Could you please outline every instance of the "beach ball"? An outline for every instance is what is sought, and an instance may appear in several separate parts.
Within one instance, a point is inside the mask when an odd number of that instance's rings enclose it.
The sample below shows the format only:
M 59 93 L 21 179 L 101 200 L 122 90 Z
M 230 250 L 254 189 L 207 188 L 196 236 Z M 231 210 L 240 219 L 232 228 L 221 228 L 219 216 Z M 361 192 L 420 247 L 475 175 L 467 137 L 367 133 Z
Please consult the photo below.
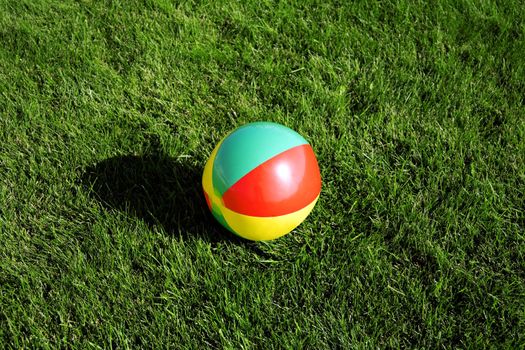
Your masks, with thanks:
M 321 177 L 316 157 L 312 148 L 303 137 L 291 129 L 279 124 L 268 122 L 255 122 L 239 127 L 221 140 L 212 152 L 203 172 L 202 184 L 207 204 L 213 215 L 225 228 L 237 235 L 250 240 L 271 240 L 287 234 L 303 222 L 312 210 L 319 197 L 321 188 Z

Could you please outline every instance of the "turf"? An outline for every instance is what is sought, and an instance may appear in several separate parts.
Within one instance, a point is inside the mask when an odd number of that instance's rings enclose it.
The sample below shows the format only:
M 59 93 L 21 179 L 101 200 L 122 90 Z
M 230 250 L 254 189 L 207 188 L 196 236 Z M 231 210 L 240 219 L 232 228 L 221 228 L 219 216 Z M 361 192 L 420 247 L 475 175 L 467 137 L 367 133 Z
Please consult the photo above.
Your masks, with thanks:
M 100 1 L 0 0 L 0 343 L 9 348 L 328 348 L 517 348 L 525 346 L 525 83 L 525 21 L 522 1 L 484 1 L 466 0 L 365 2 L 335 1 Z M 215 144 L 231 130 L 250 121 L 276 121 L 299 131 L 314 147 L 324 180 L 320 201 L 306 221 L 291 234 L 272 242 L 246 242 L 221 229 L 209 214 L 201 194 L 200 177 L 205 162 Z

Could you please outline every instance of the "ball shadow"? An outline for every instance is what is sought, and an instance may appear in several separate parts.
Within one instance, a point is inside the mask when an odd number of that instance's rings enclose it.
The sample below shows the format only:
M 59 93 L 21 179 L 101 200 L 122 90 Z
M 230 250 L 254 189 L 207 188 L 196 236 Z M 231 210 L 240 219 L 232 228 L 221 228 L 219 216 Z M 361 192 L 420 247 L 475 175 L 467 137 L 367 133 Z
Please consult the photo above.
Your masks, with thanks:
M 169 234 L 179 234 L 183 237 L 193 236 L 197 235 L 211 242 L 224 241 L 239 241 L 241 240 L 217 224 L 209 211 L 202 194 L 201 183 L 201 170 L 183 160 L 157 155 L 136 156 L 130 155 L 110 158 L 100 162 L 88 168 L 82 177 L 82 183 L 90 189 L 90 194 L 98 200 L 108 209 L 117 209 L 137 217 L 151 226 L 161 225 Z

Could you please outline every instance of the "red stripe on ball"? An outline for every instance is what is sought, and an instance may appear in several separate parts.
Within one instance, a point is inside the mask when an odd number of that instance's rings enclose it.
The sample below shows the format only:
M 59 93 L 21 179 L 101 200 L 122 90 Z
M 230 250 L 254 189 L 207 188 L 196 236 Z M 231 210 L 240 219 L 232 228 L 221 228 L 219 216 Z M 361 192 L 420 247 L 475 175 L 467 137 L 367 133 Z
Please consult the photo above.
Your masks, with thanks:
M 264 217 L 285 215 L 301 209 L 310 203 L 319 195 L 321 188 L 321 181 L 319 167 L 314 153 L 310 145 L 306 144 L 295 147 L 283 152 L 263 163 L 239 180 L 224 193 L 223 200 L 226 207 L 238 213 L 246 215 Z

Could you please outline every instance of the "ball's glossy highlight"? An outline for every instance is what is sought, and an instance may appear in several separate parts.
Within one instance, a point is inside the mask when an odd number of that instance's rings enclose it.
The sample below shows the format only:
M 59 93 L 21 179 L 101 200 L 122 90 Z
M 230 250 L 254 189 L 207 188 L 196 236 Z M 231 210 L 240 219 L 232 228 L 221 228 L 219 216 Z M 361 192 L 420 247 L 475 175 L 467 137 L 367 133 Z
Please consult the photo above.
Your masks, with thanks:
M 300 224 L 310 213 L 318 200 L 321 188 L 321 179 L 317 160 L 312 148 L 304 138 L 294 131 L 282 125 L 268 122 L 258 122 L 245 125 L 237 129 L 220 141 L 213 151 L 205 166 L 202 181 L 206 201 L 213 215 L 225 228 L 244 238 L 252 240 L 271 240 L 287 234 Z

